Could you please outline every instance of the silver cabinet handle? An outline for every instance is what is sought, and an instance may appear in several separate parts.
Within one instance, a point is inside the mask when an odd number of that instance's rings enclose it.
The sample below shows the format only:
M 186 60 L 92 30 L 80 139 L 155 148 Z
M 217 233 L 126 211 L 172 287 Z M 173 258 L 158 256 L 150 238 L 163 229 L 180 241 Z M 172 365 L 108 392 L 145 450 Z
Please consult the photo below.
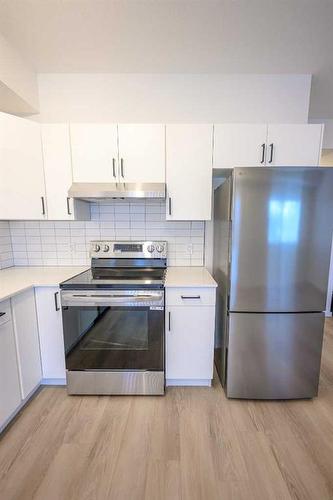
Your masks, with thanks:
M 196 299 L 197 300 L 201 298 L 201 296 L 199 295 L 191 296 L 187 296 L 181 295 L 181 299 L 186 300 L 192 299 Z
M 116 164 L 115 158 L 113 158 L 112 161 L 113 177 L 116 178 L 116 167 L 115 162 Z
M 121 177 L 125 178 L 124 177 L 124 162 L 123 158 L 121 158 L 120 163 Z
M 272 143 L 269 145 L 270 149 L 270 158 L 268 162 L 270 165 L 273 161 L 273 154 L 274 144 Z
M 261 146 L 262 150 L 262 154 L 260 163 L 263 164 L 264 164 L 265 158 L 265 153 L 266 145 L 264 142 Z
M 168 330 L 170 333 L 171 329 L 171 313 L 169 310 L 168 315 Z
M 172 203 L 170 195 L 168 198 L 168 210 L 170 216 L 172 213 Z
M 70 209 L 70 199 L 71 198 L 67 197 L 67 211 L 68 215 L 72 215 Z
M 41 196 L 42 211 L 42 215 L 45 215 L 46 214 L 45 209 L 45 200 L 44 196 Z

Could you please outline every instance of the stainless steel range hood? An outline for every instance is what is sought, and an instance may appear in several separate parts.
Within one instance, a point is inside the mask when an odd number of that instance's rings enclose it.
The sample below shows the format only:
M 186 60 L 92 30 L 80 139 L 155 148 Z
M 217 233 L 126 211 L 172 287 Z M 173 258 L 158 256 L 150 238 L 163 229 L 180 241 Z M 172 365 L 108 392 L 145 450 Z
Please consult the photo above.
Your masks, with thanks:
M 165 183 L 73 183 L 68 192 L 68 197 L 89 201 L 96 201 L 105 199 L 126 198 L 165 198 Z

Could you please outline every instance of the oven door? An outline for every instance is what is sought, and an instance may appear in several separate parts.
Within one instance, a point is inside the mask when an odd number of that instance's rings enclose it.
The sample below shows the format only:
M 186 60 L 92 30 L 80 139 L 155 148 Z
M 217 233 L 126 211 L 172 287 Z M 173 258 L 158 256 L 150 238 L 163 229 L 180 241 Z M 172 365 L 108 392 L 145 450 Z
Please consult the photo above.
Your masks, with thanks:
M 67 371 L 82 370 L 137 370 L 164 371 L 164 291 L 156 290 L 107 291 L 97 290 L 95 291 L 61 291 L 64 339 Z

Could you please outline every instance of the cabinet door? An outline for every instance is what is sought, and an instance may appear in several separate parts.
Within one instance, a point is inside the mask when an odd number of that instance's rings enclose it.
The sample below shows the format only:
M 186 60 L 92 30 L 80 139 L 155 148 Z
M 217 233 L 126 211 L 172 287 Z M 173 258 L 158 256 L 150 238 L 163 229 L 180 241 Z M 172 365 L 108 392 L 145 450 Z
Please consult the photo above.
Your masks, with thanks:
M 65 360 L 62 321 L 62 314 L 60 306 L 59 287 L 39 287 L 35 289 L 37 313 L 38 317 L 40 343 L 43 379 L 65 379 Z
M 274 125 L 268 125 L 268 134 L 266 162 L 267 166 L 315 166 L 319 165 L 322 143 L 322 138 L 323 126 L 315 124 L 296 124 Z
M 123 182 L 137 183 L 135 182 L 161 183 L 165 183 L 165 126 L 158 124 L 118 124 L 119 142 L 120 178 Z
M 21 402 L 21 395 L 16 352 L 14 335 L 12 321 L 7 321 L 0 325 L 0 429 L 10 416 L 17 408 Z M 2 312 L 4 303 L 0 304 L 0 312 Z
M 69 124 L 54 124 L 41 124 L 44 167 L 46 191 L 48 220 L 77 220 L 82 219 L 86 220 L 90 218 L 89 209 L 89 204 L 79 200 L 74 200 L 68 197 L 68 191 L 72 183 L 72 173 L 70 143 L 69 128 Z
M 104 124 L 82 123 L 80 124 L 71 124 L 70 129 L 72 160 L 73 174 L 73 182 L 117 182 L 118 178 L 118 151 L 117 124 Z
M 211 220 L 212 172 L 212 155 L 213 125 L 200 124 L 198 125 L 166 125 L 166 172 L 167 192 L 166 215 L 167 220 Z
M 213 168 L 229 168 L 246 166 L 249 167 L 262 166 L 265 164 L 267 132 L 267 124 L 219 124 L 214 126 L 214 143 Z
M 212 379 L 213 375 L 213 367 L 215 308 L 212 306 L 169 306 L 167 310 L 166 333 L 166 379 Z
M 41 143 L 40 128 L 39 124 L 23 118 L 0 113 L 0 219 L 44 219 L 46 214 L 45 191 Z
M 34 290 L 30 289 L 15 296 L 11 299 L 12 305 L 13 319 L 15 335 L 17 344 L 18 360 L 21 385 L 22 397 L 24 400 L 40 383 L 42 378 L 39 342 L 38 327 L 36 312 Z

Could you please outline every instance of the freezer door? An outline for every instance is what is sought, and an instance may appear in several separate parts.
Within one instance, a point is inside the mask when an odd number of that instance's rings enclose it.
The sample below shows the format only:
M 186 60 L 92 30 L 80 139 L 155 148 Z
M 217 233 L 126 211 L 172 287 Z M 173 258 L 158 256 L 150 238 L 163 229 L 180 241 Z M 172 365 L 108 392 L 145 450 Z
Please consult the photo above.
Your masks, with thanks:
M 311 398 L 317 395 L 318 389 L 324 322 L 324 313 L 288 314 L 260 314 L 230 313 L 229 340 L 227 354 L 227 396 L 231 398 L 262 399 L 284 399 Z
M 296 167 L 264 168 L 238 168 L 234 170 L 232 224 L 230 311 L 255 312 L 290 312 L 323 311 L 325 307 L 333 221 L 331 216 L 333 209 L 333 168 L 310 168 Z

